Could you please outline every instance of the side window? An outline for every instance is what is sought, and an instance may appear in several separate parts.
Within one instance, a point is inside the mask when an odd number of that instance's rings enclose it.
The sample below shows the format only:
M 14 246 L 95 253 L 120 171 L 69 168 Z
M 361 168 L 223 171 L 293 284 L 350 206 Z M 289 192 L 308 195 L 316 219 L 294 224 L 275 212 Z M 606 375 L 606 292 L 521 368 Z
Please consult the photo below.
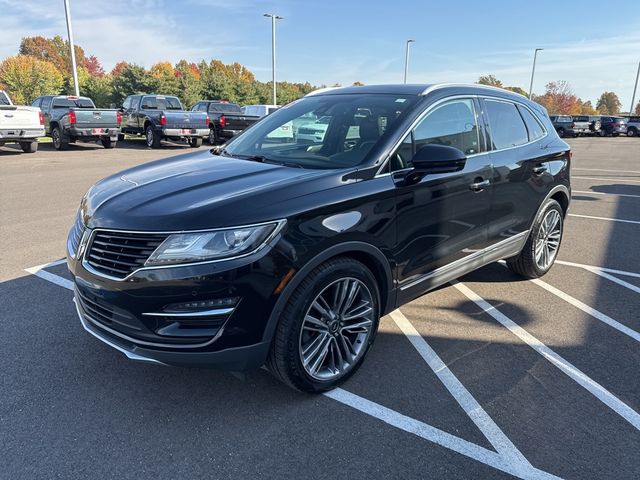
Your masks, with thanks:
M 156 97 L 150 96 L 144 96 L 142 100 L 142 104 L 141 108 L 144 109 L 157 109 L 157 102 Z
M 485 99 L 486 111 L 488 115 L 493 149 L 499 150 L 525 144 L 528 143 L 528 134 L 524 122 L 517 109 L 515 104 L 510 102 L 490 100 Z
M 451 146 L 457 148 L 468 155 L 479 153 L 479 142 L 478 129 L 473 101 L 469 99 L 457 99 L 449 101 L 438 106 L 428 113 L 415 128 L 413 133 L 416 151 L 426 144 L 437 144 Z
M 131 107 L 131 103 L 132 97 L 127 97 L 123 103 L 122 107 L 124 108 L 122 109 L 130 109 Z
M 40 107 L 42 101 L 42 97 L 38 97 L 31 105 L 31 106 L 36 107 Z
M 45 111 L 45 109 L 48 109 L 51 102 L 51 98 L 53 97 L 43 97 L 42 100 L 40 107 L 42 111 Z
M 545 131 L 540 123 L 530 111 L 526 108 L 522 106 L 518 105 L 518 109 L 525 123 L 529 136 L 529 141 L 533 141 L 540 138 L 544 136 Z

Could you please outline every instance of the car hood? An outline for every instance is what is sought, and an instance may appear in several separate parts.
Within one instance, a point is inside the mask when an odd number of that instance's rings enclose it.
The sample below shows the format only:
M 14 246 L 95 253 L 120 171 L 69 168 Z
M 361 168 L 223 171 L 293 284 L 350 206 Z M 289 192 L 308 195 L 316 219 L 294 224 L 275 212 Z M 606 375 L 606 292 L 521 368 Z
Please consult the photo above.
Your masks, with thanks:
M 142 165 L 119 173 L 98 182 L 85 195 L 81 207 L 85 221 L 90 228 L 110 228 L 126 230 L 165 231 L 203 229 L 254 223 L 283 218 L 286 213 L 282 209 L 282 204 L 301 196 L 340 185 L 345 172 L 333 170 L 313 170 L 287 167 L 214 155 L 209 152 L 198 152 Z

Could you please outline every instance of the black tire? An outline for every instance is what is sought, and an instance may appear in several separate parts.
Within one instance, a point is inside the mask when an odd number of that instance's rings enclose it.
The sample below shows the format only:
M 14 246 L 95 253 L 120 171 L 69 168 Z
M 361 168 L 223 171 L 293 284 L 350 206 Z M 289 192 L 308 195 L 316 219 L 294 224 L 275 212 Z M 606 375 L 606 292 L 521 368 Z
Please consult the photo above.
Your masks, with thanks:
M 627 136 L 629 137 L 633 137 L 638 136 L 638 130 L 634 127 L 630 127 L 627 132 Z
M 190 139 L 189 140 L 189 146 L 192 148 L 197 148 L 202 146 L 203 142 L 203 138 L 199 137 L 195 137 Z
M 557 131 L 558 134 L 560 138 L 564 138 L 566 134 L 564 128 L 559 128 Z
M 56 150 L 66 150 L 68 146 L 68 142 L 64 140 L 59 127 L 54 127 L 51 132 L 52 139 L 53 141 L 53 145 Z
M 526 278 L 538 278 L 546 274 L 553 265 L 557 257 L 557 253 L 560 247 L 563 233 L 564 219 L 564 213 L 559 203 L 553 199 L 549 199 L 544 205 L 540 213 L 534 222 L 529 234 L 529 236 L 520 254 L 507 260 L 507 264 L 510 269 L 516 273 Z M 559 213 L 560 229 L 560 236 L 558 240 L 558 246 L 550 264 L 545 268 L 541 268 L 536 260 L 535 255 L 536 243 L 541 233 L 542 222 L 553 209 Z
M 146 143 L 149 148 L 156 149 L 161 147 L 161 139 L 159 135 L 155 132 L 152 125 L 147 125 L 145 131 L 145 135 Z
M 328 261 L 314 269 L 297 287 L 290 297 L 277 325 L 267 362 L 267 366 L 274 376 L 287 385 L 298 390 L 311 393 L 323 392 L 337 387 L 357 371 L 365 358 L 375 338 L 380 316 L 380 297 L 376 279 L 364 264 L 348 257 L 340 257 Z M 311 304 L 322 291 L 334 282 L 345 278 L 354 278 L 366 285 L 372 299 L 373 323 L 368 337 L 358 360 L 338 377 L 330 380 L 321 380 L 311 377 L 304 368 L 301 356 L 300 336 L 304 318 Z
M 118 136 L 117 141 L 124 141 L 125 139 L 125 134 L 121 133 L 119 133 Z
M 208 142 L 210 145 L 214 145 L 218 144 L 219 140 L 214 126 L 211 125 L 209 129 Z
M 116 145 L 116 141 L 112 141 L 110 137 L 102 137 L 101 140 L 101 142 L 104 148 L 107 149 L 111 149 L 115 147 Z
M 36 141 L 32 141 L 30 142 L 20 142 L 20 146 L 24 153 L 33 153 L 37 152 L 38 146 L 38 142 Z

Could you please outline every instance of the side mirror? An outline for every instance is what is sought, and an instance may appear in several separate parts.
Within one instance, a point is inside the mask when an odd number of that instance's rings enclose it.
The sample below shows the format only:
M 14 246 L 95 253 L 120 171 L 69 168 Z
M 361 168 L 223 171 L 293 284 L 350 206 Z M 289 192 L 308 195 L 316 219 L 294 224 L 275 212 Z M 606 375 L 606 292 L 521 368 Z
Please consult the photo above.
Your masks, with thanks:
M 413 157 L 412 162 L 414 173 L 422 175 L 455 172 L 462 170 L 466 162 L 466 155 L 460 150 L 450 146 L 435 144 L 427 144 L 419 149 Z

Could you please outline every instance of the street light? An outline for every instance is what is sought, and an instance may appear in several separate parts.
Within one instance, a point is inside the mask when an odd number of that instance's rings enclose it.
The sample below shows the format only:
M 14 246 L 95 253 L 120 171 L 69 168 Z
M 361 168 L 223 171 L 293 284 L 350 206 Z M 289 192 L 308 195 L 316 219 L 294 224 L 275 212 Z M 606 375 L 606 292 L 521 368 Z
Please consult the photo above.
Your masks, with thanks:
M 633 110 L 636 96 L 636 93 L 638 85 L 638 81 L 640 77 L 640 63 L 639 61 L 637 73 L 632 96 L 631 106 L 629 112 L 630 116 L 634 114 Z
M 529 99 L 533 98 L 532 97 L 532 91 L 534 78 L 536 62 L 537 54 L 540 51 L 545 50 L 541 48 L 536 48 L 534 53 L 534 57 L 532 70 L 530 86 L 529 91 Z
M 277 105 L 277 100 L 276 77 L 276 55 L 275 32 L 276 20 L 282 20 L 283 17 L 272 14 L 266 13 L 262 16 L 271 18 L 272 26 L 272 72 L 273 94 L 273 106 Z
M 74 45 L 70 15 L 69 0 L 64 0 L 65 11 L 67 27 L 68 35 L 68 39 L 70 46 L 70 50 L 72 66 L 72 70 L 75 90 L 75 95 L 78 96 L 80 95 L 79 90 L 78 78 Z
M 404 84 L 408 83 L 407 82 L 408 69 L 409 57 L 410 44 L 415 42 L 416 41 L 412 39 L 408 39 L 406 42 L 405 66 L 404 73 Z

